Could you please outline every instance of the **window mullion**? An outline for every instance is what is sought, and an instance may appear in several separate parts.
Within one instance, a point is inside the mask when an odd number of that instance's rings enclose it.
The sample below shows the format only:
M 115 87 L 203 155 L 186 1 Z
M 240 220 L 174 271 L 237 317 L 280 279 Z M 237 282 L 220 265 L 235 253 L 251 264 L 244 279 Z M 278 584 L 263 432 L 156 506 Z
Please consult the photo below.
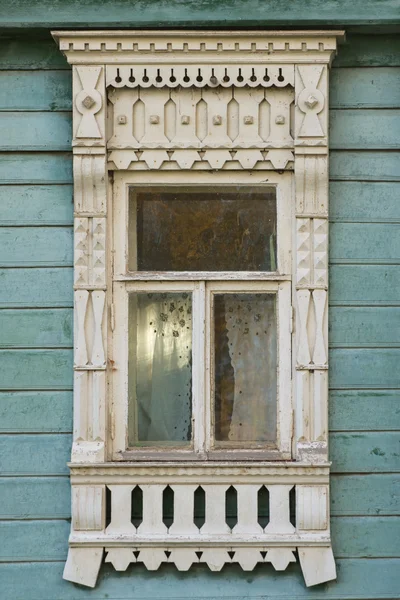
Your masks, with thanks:
M 195 284 L 193 295 L 193 320 L 192 363 L 192 394 L 193 398 L 192 402 L 193 436 L 194 451 L 200 453 L 204 452 L 206 445 L 206 413 L 204 403 L 204 399 L 206 392 L 206 317 L 206 305 L 205 282 L 200 281 Z

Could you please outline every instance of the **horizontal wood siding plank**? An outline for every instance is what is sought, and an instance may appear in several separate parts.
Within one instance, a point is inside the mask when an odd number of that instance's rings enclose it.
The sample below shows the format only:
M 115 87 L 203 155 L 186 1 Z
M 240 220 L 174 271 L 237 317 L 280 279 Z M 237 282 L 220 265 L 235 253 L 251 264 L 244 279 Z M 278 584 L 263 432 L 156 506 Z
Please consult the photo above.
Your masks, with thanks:
M 2 227 L 0 230 L 0 246 L 3 250 L 0 256 L 0 267 L 17 266 L 25 267 L 28 266 L 71 266 L 73 259 L 73 231 L 72 227 Z
M 7 70 L 9 69 L 14 70 L 19 69 L 23 70 L 30 69 L 39 71 L 45 69 L 61 69 L 70 70 L 71 68 L 68 64 L 66 59 L 57 46 L 51 36 L 49 31 L 34 34 L 21 36 L 13 35 L 3 35 L 0 41 L 0 70 Z
M 331 307 L 329 315 L 329 341 L 330 347 L 381 347 L 400 346 L 400 307 Z
M 32 309 L 0 310 L 0 348 L 59 348 L 72 347 L 73 323 L 73 315 L 71 309 L 53 309 L 49 310 L 43 309 L 32 310 Z
M 370 515 L 387 516 L 400 515 L 400 474 L 377 474 L 373 475 L 335 475 L 331 477 L 331 516 L 365 516 Z
M 72 395 L 72 391 L 42 391 L 38 392 L 0 392 L 0 432 L 13 432 L 40 433 L 53 432 L 70 433 L 72 430 L 72 408 L 73 404 Z
M 329 103 L 331 109 L 356 108 L 400 108 L 400 68 L 382 67 L 371 67 L 369 68 L 347 68 L 333 69 L 331 73 L 330 84 L 330 92 Z
M 70 487 L 69 477 L 65 476 L 63 477 L 38 477 L 32 478 L 18 477 L 14 478 L 12 477 L 0 478 L 0 495 L 2 499 L 0 506 L 0 519 L 67 519 L 71 517 Z
M 400 264 L 400 245 L 399 224 L 395 223 L 334 223 L 330 225 L 330 261 L 333 263 L 353 263 Z
M 50 184 L 54 183 L 63 184 L 72 184 L 72 153 L 28 153 L 8 152 L 0 154 L 0 180 L 3 185 L 14 184 Z
M 19 307 L 36 307 L 40 308 L 53 307 L 71 307 L 73 303 L 73 279 L 72 268 L 18 268 L 16 269 L 0 269 L 0 308 Z
M 62 477 L 10 477 L 0 478 L 0 495 L 2 499 L 0 506 L 0 519 L 18 520 L 31 519 L 66 519 L 71 517 L 70 498 L 70 484 L 68 476 Z M 377 474 L 375 475 L 336 475 L 332 477 L 331 486 L 331 516 L 391 516 L 400 514 L 400 474 Z
M 43 111 L 68 111 L 72 110 L 72 75 L 69 70 L 43 71 L 10 71 L 0 71 L 0 110 L 5 111 L 22 111 L 26 110 Z
M 330 433 L 330 459 L 332 462 L 332 473 L 369 473 L 373 472 L 377 473 L 400 472 L 400 436 L 399 432 L 356 432 L 352 433 Z
M 330 385 L 332 389 L 349 389 L 400 388 L 400 370 L 398 365 L 400 364 L 400 348 L 391 348 L 387 349 L 383 348 L 336 348 L 330 350 Z
M 370 182 L 348 181 L 332 181 L 330 184 L 330 221 L 339 222 L 395 222 L 400 223 L 400 182 Z
M 21 226 L 28 225 L 72 225 L 73 219 L 73 198 L 72 185 L 50 185 L 46 186 L 38 185 L 0 185 L 0 226 L 15 225 Z
M 132 600 L 134 590 L 138 590 L 141 600 L 190 598 L 194 600 L 273 599 L 286 600 L 342 600 L 349 598 L 356 600 L 387 599 L 398 600 L 398 590 L 400 582 L 400 559 L 339 559 L 337 563 L 338 580 L 307 589 L 298 563 L 290 565 L 284 573 L 276 573 L 271 564 L 261 565 L 245 576 L 238 565 L 225 566 L 222 571 L 211 573 L 206 564 L 193 567 L 187 572 L 180 572 L 170 565 L 162 565 L 158 571 L 150 574 L 141 563 L 129 567 L 125 574 L 116 572 L 110 564 L 103 564 L 95 590 L 89 590 L 83 586 L 73 585 L 62 578 L 64 566 L 63 562 L 25 563 L 1 563 L 0 576 L 4 594 L 6 599 L 31 600 L 85 600 L 89 597 L 98 600 L 106 598 L 110 600 Z
M 400 152 L 379 152 L 367 151 L 357 152 L 332 150 L 330 153 L 330 180 L 353 181 L 400 181 Z
M 400 300 L 398 292 L 400 288 L 400 267 L 397 265 L 332 265 L 330 268 L 330 303 L 332 306 L 337 305 L 372 305 L 381 306 L 400 305 Z
M 331 390 L 329 397 L 329 425 L 330 431 L 357 431 L 380 430 L 400 430 L 400 390 L 381 390 L 377 389 L 368 391 L 356 390 Z
M 70 528 L 70 523 L 66 520 L 39 520 L 37 521 L 6 521 L 0 522 L 0 532 L 3 542 L 0 547 L 0 562 L 7 561 L 32 561 L 65 560 L 67 551 L 67 538 Z M 400 536 L 400 517 L 343 517 L 331 519 L 333 544 L 337 558 L 386 557 L 397 557 L 400 551 L 398 540 Z
M 72 142 L 72 116 L 70 112 L 0 112 L 0 151 L 70 151 Z
M 60 349 L 56 350 L 0 350 L 0 360 L 2 375 L 0 382 L 0 390 L 28 390 L 43 389 L 62 390 L 71 388 L 73 379 L 72 374 L 73 361 L 72 350 Z
M 16 475 L 32 476 L 49 475 L 65 475 L 69 473 L 67 463 L 70 459 L 72 436 L 69 434 L 46 434 L 36 435 L 32 434 L 22 435 L 1 434 L 0 437 L 0 471 L 3 476 Z
M 346 36 L 346 41 L 339 46 L 338 53 L 333 63 L 333 68 L 344 67 L 363 67 L 378 66 L 387 67 L 400 66 L 400 40 L 397 33 L 382 35 L 368 35 L 356 34 Z
M 400 110 L 396 109 L 387 110 L 385 109 L 378 110 L 364 109 L 351 109 L 347 110 L 330 110 L 329 116 L 330 126 L 330 139 L 329 144 L 331 149 L 341 149 L 345 150 L 358 149 L 362 150 L 383 149 L 397 150 L 400 149 Z

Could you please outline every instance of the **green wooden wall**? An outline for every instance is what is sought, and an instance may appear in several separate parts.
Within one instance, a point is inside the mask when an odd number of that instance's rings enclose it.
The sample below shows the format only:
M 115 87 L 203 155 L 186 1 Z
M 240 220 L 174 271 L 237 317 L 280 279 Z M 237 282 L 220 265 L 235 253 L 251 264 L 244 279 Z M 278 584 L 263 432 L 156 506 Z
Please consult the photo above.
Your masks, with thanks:
M 210 573 L 206 567 L 198 566 L 187 573 L 178 573 L 173 566 L 164 565 L 157 573 L 146 573 L 139 565 L 119 574 L 104 564 L 97 588 L 91 591 L 61 580 L 70 524 L 70 500 L 67 462 L 70 452 L 72 420 L 72 236 L 71 71 L 48 34 L 29 39 L 25 36 L 3 36 L 0 42 L 0 437 L 0 598 L 6 600 L 154 599 L 205 598 L 217 600 L 251 598 L 291 600 L 395 599 L 400 596 L 400 235 L 400 39 L 392 35 L 350 35 L 334 65 L 331 82 L 331 175 L 330 416 L 330 438 L 333 467 L 331 508 L 333 541 L 338 567 L 338 581 L 306 590 L 298 565 L 293 565 L 284 573 L 277 573 L 269 566 L 261 566 L 249 574 L 229 565 L 220 573 Z M 14 0 L 3 16 L 15 25 L 24 2 Z M 63 19 L 62 2 L 52 0 L 48 20 L 54 19 L 54 11 L 60 9 L 60 23 L 69 24 Z M 35 24 L 37 3 L 23 17 Z M 105 21 L 105 15 L 92 4 L 92 17 Z M 366 20 L 376 2 L 363 1 Z M 150 11 L 151 1 L 145 0 L 143 9 Z M 327 11 L 335 4 L 326 1 Z

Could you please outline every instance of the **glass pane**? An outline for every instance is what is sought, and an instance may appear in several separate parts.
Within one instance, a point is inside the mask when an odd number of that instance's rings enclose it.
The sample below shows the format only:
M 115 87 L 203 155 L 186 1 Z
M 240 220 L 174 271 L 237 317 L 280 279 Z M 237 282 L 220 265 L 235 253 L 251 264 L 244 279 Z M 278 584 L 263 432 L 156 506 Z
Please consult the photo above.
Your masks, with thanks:
M 234 294 L 214 294 L 214 349 L 215 441 L 241 445 L 274 442 L 276 438 L 277 384 L 277 347 L 276 298 L 275 294 Z
M 192 294 L 180 292 L 178 293 L 130 293 L 129 299 L 129 446 L 140 445 L 176 445 L 187 444 L 191 439 L 192 371 Z
M 225 191 L 220 188 L 203 190 L 190 188 L 181 188 L 176 191 L 139 191 L 133 198 L 131 204 L 130 234 L 131 240 L 129 261 L 131 270 L 160 271 L 276 271 L 276 200 L 275 191 L 271 189 L 262 192 L 242 189 L 234 191 Z

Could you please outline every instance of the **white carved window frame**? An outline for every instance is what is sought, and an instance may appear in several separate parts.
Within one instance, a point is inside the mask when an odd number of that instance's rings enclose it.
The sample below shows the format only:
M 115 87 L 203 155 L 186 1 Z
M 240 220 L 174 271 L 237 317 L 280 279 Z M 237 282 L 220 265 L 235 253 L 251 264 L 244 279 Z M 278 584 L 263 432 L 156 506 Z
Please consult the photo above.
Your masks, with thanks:
M 69 553 L 64 573 L 65 579 L 94 587 L 104 554 L 117 570 L 125 570 L 130 563 L 140 562 L 153 571 L 163 562 L 173 562 L 179 570 L 187 570 L 195 562 L 206 562 L 211 570 L 220 570 L 226 562 L 238 562 L 244 570 L 252 570 L 258 562 L 271 562 L 276 570 L 284 570 L 298 556 L 307 586 L 336 578 L 329 528 L 329 469 L 327 440 L 328 366 L 327 358 L 328 228 L 328 71 L 342 32 L 265 32 L 78 31 L 52 33 L 73 68 L 74 248 L 75 339 L 74 344 L 74 432 L 71 464 L 72 518 Z M 288 318 L 279 321 L 280 336 L 292 337 L 291 367 L 286 363 L 287 381 L 281 378 L 280 421 L 282 435 L 279 460 L 267 453 L 238 461 L 166 457 L 168 461 L 137 460 L 126 452 L 126 341 L 126 290 L 160 285 L 137 277 L 130 281 L 125 268 L 126 235 L 114 235 L 122 225 L 125 232 L 129 186 L 243 184 L 276 186 L 280 205 L 278 229 L 278 274 L 251 276 L 255 289 L 278 289 Z M 132 107 L 139 94 L 145 106 L 146 133 L 140 140 L 132 136 Z M 206 98 L 208 117 L 205 139 L 194 139 L 194 109 L 200 98 Z M 198 530 L 193 521 L 193 494 L 199 484 L 206 496 L 205 524 Z M 169 484 L 175 493 L 173 524 L 168 530 L 162 521 L 162 493 Z M 237 525 L 230 529 L 225 520 L 225 491 L 234 485 L 237 495 Z M 269 524 L 263 529 L 258 522 L 257 493 L 262 485 L 269 491 Z M 174 137 L 166 136 L 169 118 L 163 107 L 170 96 L 179 101 L 180 110 Z M 131 521 L 132 490 L 139 485 L 143 495 L 142 523 L 136 528 Z M 232 138 L 227 131 L 227 98 L 234 95 L 238 106 L 237 133 Z M 264 94 L 269 106 L 269 133 L 261 137 L 258 107 Z M 296 526 L 290 523 L 289 494 L 294 486 L 296 498 Z M 289 295 L 284 291 L 291 284 L 294 329 L 290 335 Z M 197 389 L 205 401 L 194 410 L 206 410 L 207 389 Z M 110 494 L 110 523 L 106 523 L 106 489 Z M 199 284 L 189 280 L 185 284 L 200 294 Z

